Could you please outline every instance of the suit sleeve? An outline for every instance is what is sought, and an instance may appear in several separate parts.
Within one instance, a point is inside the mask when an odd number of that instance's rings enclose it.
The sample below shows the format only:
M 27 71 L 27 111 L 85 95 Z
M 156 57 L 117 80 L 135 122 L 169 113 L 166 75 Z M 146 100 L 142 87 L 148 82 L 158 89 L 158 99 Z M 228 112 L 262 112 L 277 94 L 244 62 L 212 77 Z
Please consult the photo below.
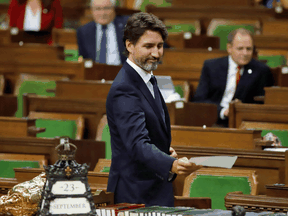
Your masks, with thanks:
M 79 56 L 82 56 L 84 59 L 86 55 L 85 56 L 85 51 L 84 51 L 82 42 L 83 38 L 82 40 L 82 35 L 81 28 L 78 28 L 77 31 L 77 40 L 78 48 Z
M 53 3 L 53 9 L 55 10 L 54 25 L 55 28 L 62 28 L 63 24 L 63 14 L 62 7 L 59 0 L 55 0 Z
M 113 115 L 114 121 L 121 138 L 123 144 L 129 156 L 132 160 L 145 165 L 148 168 L 156 173 L 156 175 L 162 179 L 168 179 L 170 170 L 175 159 L 164 152 L 157 148 L 155 144 L 151 143 L 151 140 L 149 136 L 149 132 L 146 127 L 145 115 L 149 115 L 143 111 L 139 97 L 133 88 L 129 86 L 121 86 L 116 89 L 116 93 L 113 98 Z

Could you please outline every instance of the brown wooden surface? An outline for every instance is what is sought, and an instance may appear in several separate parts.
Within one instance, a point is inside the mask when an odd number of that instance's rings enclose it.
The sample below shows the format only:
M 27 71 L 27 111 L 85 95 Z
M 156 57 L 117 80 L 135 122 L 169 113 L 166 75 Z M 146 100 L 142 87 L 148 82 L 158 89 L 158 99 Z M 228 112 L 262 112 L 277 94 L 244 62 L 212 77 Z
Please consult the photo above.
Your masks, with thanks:
M 267 196 L 276 197 L 281 197 L 288 198 L 288 186 L 284 184 L 268 184 L 270 185 L 266 185 L 266 194 Z
M 111 165 L 111 159 L 109 159 L 99 158 L 99 159 L 93 171 L 96 172 L 100 172 L 102 171 L 104 167 L 110 167 Z
M 196 0 L 173 0 L 172 2 L 172 6 L 193 6 L 197 5 L 210 6 L 220 6 L 218 5 L 226 6 L 228 5 L 237 7 L 238 6 L 254 6 L 254 0 L 232 0 L 234 1 L 228 0 L 204 0 L 200 1 Z
M 288 87 L 288 67 L 284 66 L 283 67 L 271 68 L 271 71 L 273 75 L 275 81 L 274 86 L 287 87 Z
M 69 98 L 90 99 L 99 98 L 106 99 L 113 81 L 108 81 L 104 82 L 91 80 L 86 80 L 84 81 L 56 81 L 56 97 L 63 98 Z
M 286 20 L 271 20 L 263 22 L 262 30 L 262 34 L 264 35 L 275 36 L 282 36 L 287 37 L 287 33 L 288 29 L 287 22 Z
M 254 212 L 271 211 L 276 213 L 277 212 L 288 212 L 288 199 L 286 198 L 274 197 L 263 195 L 244 195 L 240 193 L 228 193 L 225 198 L 225 207 L 229 210 L 233 210 L 231 209 L 235 206 L 241 206 L 246 210 L 244 211 Z
M 288 123 L 287 118 L 288 120 L 288 106 L 286 105 L 282 105 L 260 104 L 246 104 L 239 102 L 235 103 L 230 103 L 229 110 L 229 128 L 237 128 L 241 125 L 242 121 L 262 122 L 281 123 L 287 124 Z
M 14 116 L 16 111 L 17 111 L 17 97 L 13 95 L 5 94 L 4 95 L 0 95 L 0 116 Z M 7 108 L 8 107 L 10 108 Z
M 183 157 L 192 158 L 190 157 L 211 156 L 219 156 L 223 155 L 230 156 L 238 156 L 238 157 L 232 169 L 236 169 L 255 170 L 258 177 L 258 194 L 262 195 L 266 193 L 265 185 L 269 184 L 282 183 L 288 183 L 287 177 L 288 175 L 288 154 L 281 152 L 271 152 L 259 150 L 230 149 L 224 148 L 214 148 L 186 146 L 172 146 L 176 151 L 179 158 Z M 174 194 L 183 194 L 183 189 L 184 177 L 178 176 L 174 182 Z
M 253 36 L 254 40 L 254 45 L 258 48 L 266 48 L 279 49 L 283 49 L 287 50 L 288 48 L 288 39 L 287 35 L 283 36 L 275 35 L 255 35 Z M 275 31 L 274 29 L 273 31 Z
M 264 87 L 265 93 L 264 102 L 265 104 L 269 104 L 288 105 L 288 87 L 266 87 L 265 89 Z
M 39 130 L 37 131 L 37 129 L 35 126 L 35 119 L 20 118 L 12 117 L 0 117 L 0 136 L 3 137 L 36 137 L 37 132 L 38 132 L 42 132 L 46 130 Z
M 255 142 L 257 139 L 261 139 L 261 130 L 248 130 L 229 128 L 217 128 L 209 127 L 205 128 L 199 127 L 171 125 L 171 131 L 172 141 L 171 145 L 176 146 L 183 146 L 204 147 L 219 148 L 242 149 L 252 149 L 250 150 L 258 149 L 262 149 L 262 146 L 257 146 Z
M 91 65 L 88 67 L 89 66 L 85 66 L 85 80 L 103 80 L 101 79 L 110 80 L 114 80 L 114 79 L 122 67 L 121 65 L 119 66 L 109 65 L 96 63 L 90 60 L 86 60 L 88 61 L 85 61 L 85 65 Z
M 76 30 L 74 29 L 61 29 L 53 28 L 52 31 L 52 40 L 54 44 L 60 46 L 71 45 L 77 45 L 77 39 Z
M 188 103 L 181 101 L 178 102 L 166 103 L 169 112 L 171 125 L 175 125 L 196 126 L 200 126 L 207 125 L 205 126 L 210 127 L 217 122 L 217 106 L 213 104 L 208 104 L 198 103 L 188 102 Z
M 55 152 L 55 147 L 60 144 L 60 140 L 55 138 L 53 139 L 46 139 L 30 137 L 28 138 L 24 137 L 20 138 L 14 137 L 0 137 L 0 152 L 3 153 L 28 154 L 44 155 L 48 162 L 48 165 L 54 164 L 58 160 L 58 156 L 56 150 Z M 93 170 L 99 158 L 105 158 L 105 142 L 90 140 L 74 140 L 70 139 L 69 142 L 77 146 L 77 150 L 75 159 L 79 164 L 86 163 L 90 166 L 89 170 Z M 17 176 L 14 177 L 17 178 Z
M 92 100 L 76 99 L 71 99 L 52 97 L 43 97 L 32 95 L 23 95 L 23 115 L 28 117 L 29 112 L 33 111 L 40 112 L 64 113 L 77 114 L 82 114 L 85 120 L 84 139 L 91 139 L 95 140 L 96 136 L 97 127 L 101 118 L 106 112 L 106 100 L 102 99 L 96 98 Z

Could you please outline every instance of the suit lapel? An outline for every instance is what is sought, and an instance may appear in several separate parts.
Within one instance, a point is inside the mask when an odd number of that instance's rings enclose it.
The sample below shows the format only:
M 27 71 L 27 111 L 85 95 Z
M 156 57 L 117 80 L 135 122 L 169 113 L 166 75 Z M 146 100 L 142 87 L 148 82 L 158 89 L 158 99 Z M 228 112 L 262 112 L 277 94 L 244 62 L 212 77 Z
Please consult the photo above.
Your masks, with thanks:
M 161 113 L 152 95 L 147 86 L 142 79 L 138 74 L 129 64 L 125 62 L 123 65 L 123 66 L 136 87 L 139 89 L 149 103 L 155 113 L 163 128 L 169 136 L 168 129 L 169 128 L 165 124 L 162 118 Z M 161 94 L 161 92 L 159 92 L 161 96 L 162 105 L 165 113 L 165 117 L 167 121 L 167 119 L 168 111 L 163 98 Z M 168 125 L 169 124 L 171 122 L 167 122 Z M 164 102 L 164 106 L 163 104 Z
M 93 59 L 94 62 L 96 59 L 96 51 L 95 53 L 96 47 L 96 39 L 97 35 L 96 30 L 96 25 L 94 21 L 92 22 L 91 23 L 91 28 L 88 29 L 87 36 L 87 40 L 90 41 L 89 52 L 91 55 Z M 96 32 L 96 37 L 95 35 Z

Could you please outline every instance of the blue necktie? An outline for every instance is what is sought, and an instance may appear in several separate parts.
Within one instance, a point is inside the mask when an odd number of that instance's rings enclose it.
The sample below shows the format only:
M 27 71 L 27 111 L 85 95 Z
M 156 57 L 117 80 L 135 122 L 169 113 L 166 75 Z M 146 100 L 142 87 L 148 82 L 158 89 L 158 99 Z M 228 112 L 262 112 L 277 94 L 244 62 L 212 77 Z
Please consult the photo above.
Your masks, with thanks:
M 106 35 L 107 25 L 102 25 L 102 35 L 100 49 L 100 54 L 99 63 L 107 64 L 106 63 L 106 56 L 107 50 L 106 45 L 107 39 Z
M 159 109 L 164 122 L 165 122 L 165 116 L 161 100 L 161 96 L 159 92 L 159 89 L 157 85 L 157 80 L 155 76 L 153 74 L 150 79 L 150 81 L 153 86 L 155 101 Z

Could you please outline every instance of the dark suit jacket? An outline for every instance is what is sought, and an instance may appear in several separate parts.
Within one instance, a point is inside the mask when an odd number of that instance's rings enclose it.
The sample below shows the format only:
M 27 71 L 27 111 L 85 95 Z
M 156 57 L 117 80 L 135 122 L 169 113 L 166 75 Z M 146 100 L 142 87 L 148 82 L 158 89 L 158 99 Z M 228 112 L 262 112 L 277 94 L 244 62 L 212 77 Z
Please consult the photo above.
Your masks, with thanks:
M 197 102 L 212 103 L 218 105 L 218 118 L 222 107 L 220 105 L 226 86 L 228 69 L 228 56 L 226 57 L 206 60 L 202 69 L 200 80 L 195 94 L 193 100 L 193 101 Z M 244 103 L 257 103 L 253 98 L 255 96 L 259 96 L 264 95 L 264 87 L 268 86 L 272 86 L 274 82 L 273 76 L 268 66 L 254 59 L 252 59 L 248 64 L 244 66 L 244 71 L 237 86 L 235 94 L 233 99 L 237 98 Z M 253 71 L 250 75 L 248 72 L 249 69 Z
M 89 59 L 93 59 L 95 62 L 96 56 L 96 25 L 94 21 L 93 21 L 77 29 L 77 39 L 79 54 L 79 56 L 83 56 L 84 59 L 89 58 Z M 114 22 L 115 27 L 116 31 L 116 35 L 118 44 L 118 48 L 121 62 L 124 63 L 127 57 L 123 55 L 123 50 L 124 52 L 125 48 L 123 41 L 123 38 L 124 28 L 129 17 L 127 16 L 116 16 L 113 22 Z
M 174 206 L 174 200 L 172 182 L 168 180 L 169 172 L 175 159 L 168 155 L 171 141 L 170 120 L 166 105 L 162 97 L 161 98 L 165 115 L 165 123 L 150 91 L 138 73 L 125 61 L 122 68 L 114 80 L 107 98 L 106 107 L 108 122 L 111 136 L 112 160 L 109 176 L 107 191 L 114 192 L 115 203 L 127 202 L 130 203 L 143 203 L 149 206 L 153 205 Z

